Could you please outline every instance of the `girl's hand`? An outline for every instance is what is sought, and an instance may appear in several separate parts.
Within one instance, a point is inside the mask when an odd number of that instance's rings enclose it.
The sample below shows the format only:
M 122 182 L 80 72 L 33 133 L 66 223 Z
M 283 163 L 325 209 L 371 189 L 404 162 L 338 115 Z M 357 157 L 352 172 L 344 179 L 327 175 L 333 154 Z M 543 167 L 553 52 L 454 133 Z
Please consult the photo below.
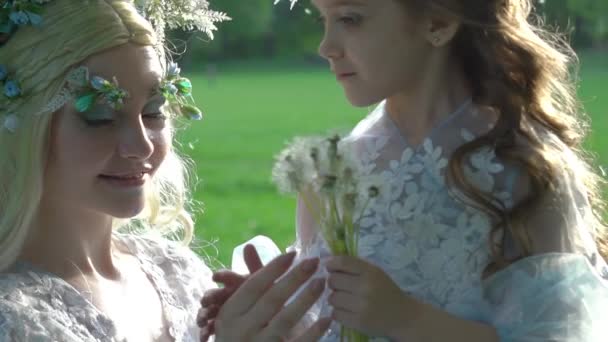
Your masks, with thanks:
M 328 259 L 326 266 L 329 273 L 328 280 L 328 286 L 333 289 L 328 302 L 334 307 L 332 318 L 346 326 L 370 335 L 386 336 L 396 340 L 400 340 L 409 335 L 407 331 L 413 321 L 421 315 L 425 306 L 402 291 L 386 273 L 376 266 L 356 257 L 340 256 L 335 256 Z
M 200 342 L 204 342 L 208 341 L 209 337 L 215 333 L 215 319 L 221 307 L 244 282 L 248 279 L 250 275 L 243 275 L 227 270 L 221 270 L 214 273 L 212 278 L 214 282 L 222 284 L 223 288 L 217 288 L 206 291 L 201 301 L 201 308 L 198 313 L 197 318 L 197 325 L 201 328 L 200 337 Z M 253 245 L 247 245 L 244 249 L 244 260 L 251 275 L 263 267 L 262 261 Z

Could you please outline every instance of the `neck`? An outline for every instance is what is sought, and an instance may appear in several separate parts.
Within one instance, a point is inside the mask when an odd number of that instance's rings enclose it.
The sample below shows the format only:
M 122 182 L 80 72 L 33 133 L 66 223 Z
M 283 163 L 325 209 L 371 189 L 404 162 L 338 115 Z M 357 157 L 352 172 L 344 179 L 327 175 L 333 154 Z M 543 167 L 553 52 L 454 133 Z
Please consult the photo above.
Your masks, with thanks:
M 94 277 L 98 276 L 111 279 L 117 279 L 118 271 L 114 263 L 112 252 L 112 218 L 107 215 L 84 210 L 75 210 L 74 206 L 62 205 L 57 201 L 53 202 L 43 200 L 38 214 L 31 227 L 29 235 L 19 258 L 45 270 L 56 274 L 64 279 L 70 279 L 84 275 Z
M 431 57 L 426 69 L 420 73 L 420 78 L 414 87 L 408 88 L 386 99 L 386 109 L 391 118 L 412 144 L 416 144 L 428 134 L 436 124 L 458 109 L 466 101 L 471 97 L 471 91 L 462 68 L 445 55 L 437 52 Z

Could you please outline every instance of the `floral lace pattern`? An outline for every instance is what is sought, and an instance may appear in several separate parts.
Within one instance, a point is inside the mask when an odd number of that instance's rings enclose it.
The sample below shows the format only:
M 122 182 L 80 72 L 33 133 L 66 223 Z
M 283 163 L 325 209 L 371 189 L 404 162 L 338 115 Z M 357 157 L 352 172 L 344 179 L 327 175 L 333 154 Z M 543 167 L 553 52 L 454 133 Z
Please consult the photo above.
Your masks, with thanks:
M 357 150 L 367 175 L 380 178 L 383 183 L 382 198 L 367 209 L 359 223 L 361 233 L 359 256 L 379 266 L 407 293 L 420 300 L 462 318 L 483 321 L 492 320 L 484 299 L 486 288 L 482 280 L 482 272 L 490 260 L 489 240 L 492 223 L 488 215 L 459 201 L 456 192 L 448 190 L 445 179 L 449 157 L 454 150 L 489 127 L 472 106 L 462 108 L 436 127 L 419 146 L 410 146 L 385 112 L 383 103 L 354 129 L 349 138 Z M 518 173 L 499 162 L 493 150 L 484 147 L 466 159 L 465 176 L 478 187 L 493 194 L 505 207 L 512 207 L 515 196 L 514 186 Z M 293 246 L 303 252 L 300 257 L 323 256 L 329 254 L 318 234 L 309 244 L 299 241 Z M 326 300 L 327 293 L 314 310 L 315 315 L 327 316 L 331 309 Z M 339 330 L 334 324 L 323 341 L 339 341 Z M 298 236 L 308 235 L 316 227 L 303 227 L 299 225 Z M 300 216 L 297 222 L 311 222 Z M 307 215 L 306 211 L 299 210 L 298 216 Z
M 62 279 L 52 274 L 39 270 L 28 264 L 20 263 L 11 271 L 0 275 L 0 341 L 62 341 L 122 342 L 116 336 L 115 326 L 111 319 L 101 312 L 79 292 Z M 185 342 L 198 341 L 199 331 L 195 321 L 200 299 L 205 291 L 216 286 L 211 279 L 211 271 L 193 252 L 172 242 L 158 238 L 141 237 L 132 235 L 115 234 L 115 240 L 118 245 L 128 249 L 140 262 L 142 269 L 148 276 L 159 294 L 166 319 L 169 325 L 169 333 L 176 342 Z

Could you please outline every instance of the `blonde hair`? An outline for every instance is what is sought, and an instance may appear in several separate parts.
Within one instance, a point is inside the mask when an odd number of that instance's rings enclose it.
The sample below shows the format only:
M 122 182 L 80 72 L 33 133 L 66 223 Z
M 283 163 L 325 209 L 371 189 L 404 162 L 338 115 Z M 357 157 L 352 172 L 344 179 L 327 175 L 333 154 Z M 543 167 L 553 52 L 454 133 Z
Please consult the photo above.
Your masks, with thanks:
M 28 229 L 37 212 L 42 195 L 44 170 L 47 161 L 52 114 L 36 115 L 63 87 L 66 73 L 90 56 L 111 48 L 128 43 L 155 47 L 158 42 L 154 30 L 148 21 L 139 15 L 131 2 L 123 0 L 90 0 L 86 1 L 54 0 L 44 5 L 43 23 L 40 28 L 26 26 L 19 28 L 6 44 L 0 47 L 0 64 L 8 66 L 20 83 L 24 95 L 11 102 L 0 96 L 2 114 L 14 113 L 20 118 L 19 126 L 15 133 L 0 131 L 0 271 L 9 266 L 17 259 L 28 233 Z M 167 157 L 161 166 L 147 192 L 146 207 L 137 218 L 116 221 L 115 228 L 138 228 L 148 231 L 156 230 L 165 235 L 171 234 L 187 244 L 193 239 L 193 221 L 185 208 L 188 199 L 186 166 L 183 159 L 171 148 Z
M 601 254 L 608 258 L 608 244 L 606 228 L 601 216 L 604 207 L 600 191 L 601 179 L 593 170 L 581 145 L 587 128 L 581 105 L 576 97 L 577 67 L 578 59 L 568 43 L 560 35 L 549 32 L 530 20 L 533 8 L 530 0 L 402 0 L 406 4 L 420 10 L 440 11 L 458 17 L 463 23 L 452 44 L 453 53 L 458 57 L 471 84 L 475 103 L 492 108 L 499 116 L 497 123 L 490 132 L 458 148 L 449 162 L 448 179 L 479 207 L 491 215 L 497 221 L 490 241 L 493 259 L 486 272 L 491 273 L 535 252 L 524 221 L 531 216 L 544 198 L 555 193 L 564 169 L 575 176 L 585 188 L 587 199 L 593 208 L 592 215 L 587 222 Z M 481 148 L 490 146 L 499 158 L 505 162 L 522 168 L 530 186 L 527 196 L 512 208 L 506 208 L 499 200 L 475 187 L 465 175 L 463 168 L 465 158 Z M 522 253 L 513 260 L 507 260 L 504 254 L 504 237 L 512 236 Z

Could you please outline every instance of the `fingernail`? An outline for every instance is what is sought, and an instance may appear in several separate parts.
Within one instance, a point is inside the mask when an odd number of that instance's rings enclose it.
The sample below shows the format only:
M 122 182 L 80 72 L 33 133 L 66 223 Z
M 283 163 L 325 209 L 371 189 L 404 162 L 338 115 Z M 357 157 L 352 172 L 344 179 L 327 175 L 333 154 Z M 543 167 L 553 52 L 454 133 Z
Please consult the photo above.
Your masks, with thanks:
M 290 264 L 293 260 L 296 254 L 295 252 L 290 252 L 286 254 L 284 254 L 284 258 L 283 263 L 286 264 Z
M 315 271 L 318 265 L 319 261 L 318 257 L 313 259 L 309 259 L 304 261 L 302 267 L 303 270 L 307 272 L 311 272 Z

